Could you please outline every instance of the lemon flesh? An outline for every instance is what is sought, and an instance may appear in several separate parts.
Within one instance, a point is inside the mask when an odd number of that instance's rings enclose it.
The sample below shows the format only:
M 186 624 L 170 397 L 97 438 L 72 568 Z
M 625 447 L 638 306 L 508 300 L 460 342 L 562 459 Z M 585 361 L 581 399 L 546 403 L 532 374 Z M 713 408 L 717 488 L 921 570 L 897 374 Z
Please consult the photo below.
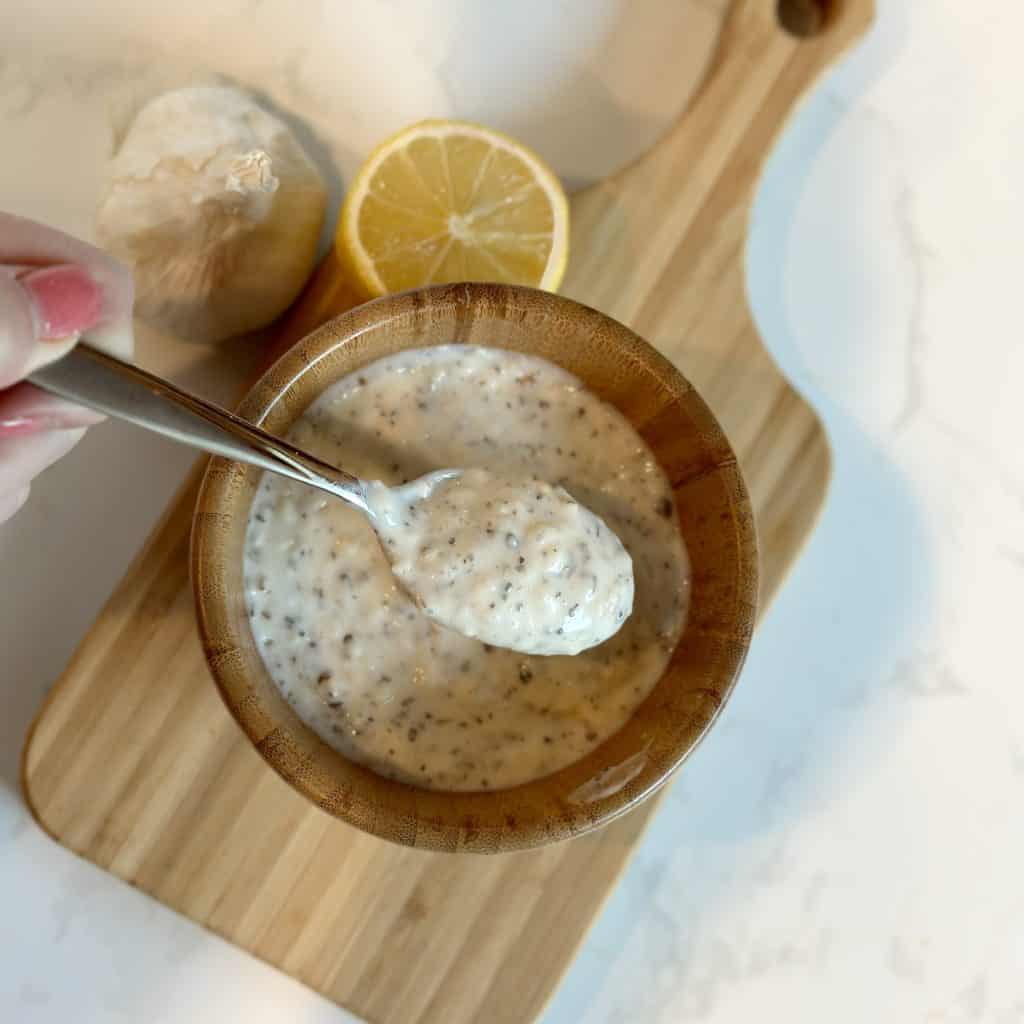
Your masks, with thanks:
M 562 279 L 568 254 L 568 203 L 557 177 L 536 155 L 511 138 L 467 122 L 427 121 L 409 127 L 380 146 L 361 169 L 345 201 L 337 236 L 338 249 L 361 289 L 370 297 L 430 284 L 463 281 L 492 281 L 534 286 L 554 291 Z

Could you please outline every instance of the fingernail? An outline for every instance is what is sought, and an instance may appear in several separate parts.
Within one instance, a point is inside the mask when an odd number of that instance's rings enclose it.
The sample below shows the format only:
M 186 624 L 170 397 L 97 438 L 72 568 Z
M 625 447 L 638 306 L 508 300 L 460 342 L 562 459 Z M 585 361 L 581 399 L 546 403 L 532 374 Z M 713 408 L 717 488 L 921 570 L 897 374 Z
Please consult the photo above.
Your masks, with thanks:
M 59 413 L 29 414 L 0 417 L 0 440 L 28 436 L 47 431 L 58 431 L 74 429 L 96 425 L 104 420 L 103 415 L 84 408 L 69 406 L 67 410 Z
M 76 335 L 97 323 L 102 313 L 103 297 L 101 288 L 83 268 L 73 264 L 63 264 L 27 272 L 18 278 L 18 282 L 27 293 L 32 304 L 36 318 L 37 337 L 44 340 L 57 340 Z

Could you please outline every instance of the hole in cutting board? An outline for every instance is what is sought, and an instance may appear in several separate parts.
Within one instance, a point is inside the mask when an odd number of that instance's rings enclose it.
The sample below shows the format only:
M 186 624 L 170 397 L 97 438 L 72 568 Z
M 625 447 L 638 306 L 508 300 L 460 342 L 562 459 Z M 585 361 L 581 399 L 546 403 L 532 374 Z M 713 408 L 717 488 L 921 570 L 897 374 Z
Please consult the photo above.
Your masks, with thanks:
M 820 34 L 835 17 L 839 5 L 837 0 L 777 0 L 777 17 L 780 24 L 791 35 L 802 38 L 808 38 Z

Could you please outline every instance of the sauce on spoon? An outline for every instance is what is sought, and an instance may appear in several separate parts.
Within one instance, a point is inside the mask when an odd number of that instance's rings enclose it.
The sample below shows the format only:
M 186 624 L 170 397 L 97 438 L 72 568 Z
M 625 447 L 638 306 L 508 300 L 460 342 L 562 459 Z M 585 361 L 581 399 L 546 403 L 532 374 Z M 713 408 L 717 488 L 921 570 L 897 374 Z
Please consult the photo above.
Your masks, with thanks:
M 484 468 L 461 471 L 443 470 L 394 489 L 375 481 L 364 488 L 371 520 L 391 561 L 392 570 L 430 618 L 462 634 L 502 648 L 537 655 L 573 655 L 603 642 L 617 632 L 632 610 L 634 591 L 632 561 L 618 537 L 598 516 L 574 500 L 565 489 L 542 481 L 499 477 Z

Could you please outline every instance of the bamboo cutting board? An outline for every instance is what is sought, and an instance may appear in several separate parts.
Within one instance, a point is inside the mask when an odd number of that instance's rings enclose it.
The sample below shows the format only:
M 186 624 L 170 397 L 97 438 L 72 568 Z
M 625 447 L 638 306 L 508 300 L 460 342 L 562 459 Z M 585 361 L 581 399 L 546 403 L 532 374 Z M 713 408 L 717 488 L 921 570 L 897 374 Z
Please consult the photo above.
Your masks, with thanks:
M 194 473 L 102 612 L 44 707 L 25 746 L 23 780 L 27 801 L 40 823 L 57 841 L 373 1022 L 525 1022 L 535 1017 L 560 979 L 657 805 L 655 799 L 598 833 L 545 849 L 491 858 L 424 853 L 388 845 L 339 823 L 305 802 L 264 764 L 226 712 L 206 670 L 196 633 L 187 565 L 189 534 L 198 476 Z M 621 319 L 673 359 L 707 399 L 736 448 L 751 492 L 759 527 L 764 604 L 770 599 L 811 528 L 827 488 L 830 460 L 826 436 L 815 415 L 780 375 L 754 329 L 745 301 L 743 253 L 749 205 L 761 161 L 793 105 L 823 68 L 870 24 L 871 0 L 689 0 L 697 16 L 718 21 L 717 44 L 689 111 L 654 151 L 615 178 L 573 197 L 573 255 L 564 292 Z M 289 342 L 344 308 L 348 301 L 328 258 L 285 328 Z M 819 34 L 797 38 L 779 26 L 777 6 L 791 27 L 819 28 L 820 10 L 830 11 Z

